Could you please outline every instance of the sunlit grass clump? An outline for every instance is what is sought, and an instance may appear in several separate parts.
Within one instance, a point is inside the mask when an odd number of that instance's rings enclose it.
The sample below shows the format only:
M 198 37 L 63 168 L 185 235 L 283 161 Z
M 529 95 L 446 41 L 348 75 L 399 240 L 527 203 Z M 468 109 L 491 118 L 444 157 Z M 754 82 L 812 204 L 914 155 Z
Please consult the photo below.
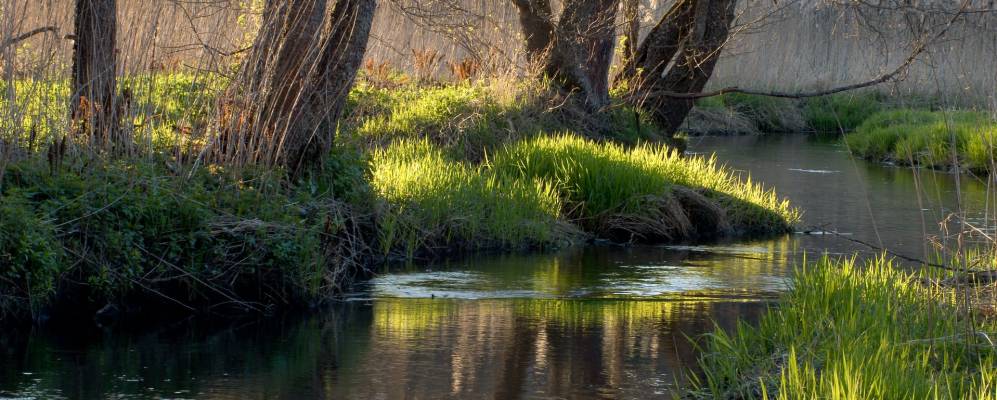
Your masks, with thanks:
M 993 170 L 994 158 L 997 153 L 997 123 L 988 114 L 968 111 L 940 111 L 894 110 L 874 114 L 845 139 L 851 151 L 865 158 L 880 161 L 891 161 L 906 165 L 920 165 L 938 168 L 951 168 L 957 165 L 963 170 L 984 171 Z
M 825 258 L 795 274 L 793 289 L 754 326 L 742 323 L 732 334 L 718 331 L 706 338 L 706 352 L 701 361 L 703 372 L 695 386 L 696 393 L 706 398 L 856 399 L 997 398 L 997 358 L 992 344 L 972 331 L 953 305 L 954 292 L 926 287 L 914 276 L 881 259 L 861 266 L 850 260 L 835 261 Z M 988 322 L 981 329 L 991 333 L 996 326 Z
M 497 176 L 487 169 L 451 159 L 427 140 L 401 140 L 383 150 L 374 151 L 371 163 L 371 185 L 379 197 L 387 204 L 379 220 L 380 243 L 383 251 L 403 250 L 410 254 L 418 250 L 443 250 L 447 248 L 519 247 L 542 245 L 558 239 L 557 229 L 561 206 L 560 200 L 549 184 L 539 180 L 520 180 Z
M 683 157 L 678 152 L 659 144 L 642 144 L 629 148 L 613 142 L 599 143 L 570 134 L 543 136 L 508 145 L 491 158 L 491 164 L 500 174 L 528 179 L 543 179 L 552 183 L 564 200 L 566 211 L 590 228 L 621 222 L 620 218 L 627 220 L 631 229 L 640 222 L 672 224 L 671 230 L 682 231 L 687 224 L 689 228 L 702 230 L 703 225 L 718 225 L 708 229 L 730 229 L 743 232 L 782 232 L 799 219 L 799 212 L 771 190 L 751 181 L 741 179 L 728 169 L 717 165 L 715 158 Z M 680 235 L 671 239 L 688 239 Z

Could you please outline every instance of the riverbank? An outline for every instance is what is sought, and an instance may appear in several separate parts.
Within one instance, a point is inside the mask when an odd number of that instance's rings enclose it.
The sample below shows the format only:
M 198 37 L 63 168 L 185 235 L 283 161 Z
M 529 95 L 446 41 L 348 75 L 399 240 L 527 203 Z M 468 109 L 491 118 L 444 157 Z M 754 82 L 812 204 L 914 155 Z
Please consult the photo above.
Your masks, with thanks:
M 185 78 L 173 88 L 134 106 L 152 111 L 134 128 L 144 130 L 153 151 L 146 156 L 111 161 L 77 154 L 62 160 L 32 156 L 7 166 L 0 184 L 0 260 L 6 269 L 0 286 L 3 315 L 44 318 L 65 313 L 90 313 L 109 318 L 159 307 L 202 312 L 267 311 L 283 307 L 320 303 L 371 266 L 390 260 L 430 259 L 455 252 L 490 250 L 534 250 L 566 246 L 598 238 L 620 242 L 677 243 L 788 232 L 800 213 L 772 191 L 719 165 L 710 157 L 684 157 L 664 144 L 654 144 L 653 130 L 640 123 L 639 112 L 623 110 L 600 121 L 574 118 L 565 112 L 552 112 L 534 87 L 503 82 L 433 86 L 360 84 L 351 94 L 350 115 L 340 130 L 337 145 L 322 169 L 289 184 L 280 171 L 226 168 L 193 164 L 184 149 L 206 140 L 196 132 L 179 135 L 171 131 L 206 126 L 207 111 L 192 120 L 190 110 L 211 102 L 199 96 L 172 97 L 166 93 L 187 93 L 183 88 L 202 87 L 204 96 L 212 95 L 211 86 Z M 36 118 L 47 124 L 31 130 L 42 138 L 55 132 L 50 119 Z M 45 111 L 53 116 L 66 115 L 56 107 Z
M 700 99 L 682 129 L 690 135 L 721 135 L 810 132 L 843 135 L 845 143 L 853 154 L 868 160 L 907 166 L 922 166 L 942 170 L 981 173 L 994 171 L 994 161 L 997 154 L 997 121 L 988 113 L 970 109 L 953 109 L 942 107 L 939 102 L 926 99 L 896 99 L 872 91 L 798 100 L 731 94 Z
M 913 166 L 922 166 L 946 170 L 983 173 L 994 170 L 994 161 L 997 154 L 997 124 L 991 115 L 982 112 L 955 110 L 935 111 L 913 110 L 893 110 L 879 112 L 869 117 L 852 133 L 845 137 L 845 142 L 853 153 L 870 160 Z
M 859 266 L 854 260 L 833 260 L 825 258 L 804 268 L 793 278 L 793 287 L 783 298 L 780 305 L 769 310 L 757 325 L 742 324 L 732 332 L 718 330 L 707 337 L 701 363 L 703 372 L 691 393 L 696 398 L 992 398 L 997 391 L 996 354 L 988 336 L 996 326 L 992 320 L 959 306 L 964 290 L 924 283 L 929 276 L 905 271 L 888 260 L 878 259 Z

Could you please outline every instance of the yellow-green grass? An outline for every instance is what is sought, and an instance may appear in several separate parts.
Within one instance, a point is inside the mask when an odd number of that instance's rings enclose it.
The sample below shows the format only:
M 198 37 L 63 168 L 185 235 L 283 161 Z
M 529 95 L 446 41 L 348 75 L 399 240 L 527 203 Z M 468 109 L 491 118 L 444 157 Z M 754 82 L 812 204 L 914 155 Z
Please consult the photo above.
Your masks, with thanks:
M 807 99 L 803 103 L 803 113 L 808 126 L 816 132 L 851 132 L 864 122 L 868 118 L 879 111 L 885 108 L 883 96 L 876 92 L 866 92 L 852 93 L 846 92 L 838 94 Z
M 454 160 L 444 155 L 443 151 L 424 139 L 398 141 L 385 149 L 375 151 L 371 159 L 371 186 L 385 205 L 378 218 L 378 228 L 381 250 L 386 253 L 402 250 L 410 256 L 417 251 L 495 247 L 518 247 L 541 246 L 562 238 L 559 233 L 560 200 L 549 184 L 539 180 L 518 180 L 497 176 L 485 168 Z
M 542 136 L 507 145 L 490 159 L 491 166 L 501 174 L 522 179 L 541 179 L 549 181 L 562 196 L 566 209 L 573 217 L 592 222 L 591 227 L 603 224 L 605 219 L 615 215 L 632 215 L 650 212 L 648 199 L 667 195 L 677 187 L 692 189 L 717 205 L 732 228 L 738 231 L 757 233 L 784 231 L 799 220 L 800 213 L 772 190 L 750 180 L 740 178 L 729 169 L 718 165 L 714 157 L 685 157 L 664 145 L 656 144 L 642 144 L 629 148 L 613 142 L 599 143 L 570 134 Z M 688 215 L 695 210 L 685 210 Z
M 846 143 L 851 151 L 865 158 L 878 161 L 891 161 L 906 165 L 920 165 L 937 168 L 951 168 L 958 165 L 962 170 L 983 171 L 992 171 L 997 150 L 997 123 L 986 113 L 967 111 L 939 111 L 894 110 L 876 113 L 845 138 Z
M 997 397 L 997 359 L 993 345 L 976 332 L 994 332 L 993 322 L 979 322 L 972 327 L 955 305 L 956 290 L 924 286 L 918 276 L 893 265 L 889 260 L 877 259 L 858 266 L 854 259 L 834 260 L 826 258 L 795 273 L 792 290 L 784 295 L 780 304 L 769 310 L 756 326 L 742 323 L 732 332 L 716 331 L 705 338 L 705 351 L 700 363 L 702 371 L 693 382 L 692 394 L 700 398 L 857 399 L 945 399 L 968 398 L 988 399 Z

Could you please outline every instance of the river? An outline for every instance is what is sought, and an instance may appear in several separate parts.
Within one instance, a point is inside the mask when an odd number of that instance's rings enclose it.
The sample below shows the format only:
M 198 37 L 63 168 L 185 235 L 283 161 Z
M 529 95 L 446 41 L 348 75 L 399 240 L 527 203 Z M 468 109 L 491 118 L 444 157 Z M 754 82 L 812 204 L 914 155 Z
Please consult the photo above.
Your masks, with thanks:
M 692 138 L 689 152 L 715 153 L 720 161 L 774 188 L 805 211 L 801 232 L 759 240 L 692 246 L 584 246 L 543 254 L 481 255 L 427 266 L 393 267 L 358 287 L 342 302 L 318 314 L 238 321 L 187 320 L 149 329 L 121 330 L 43 328 L 33 332 L 0 334 L 0 398 L 200 398 L 209 399 L 414 398 L 664 398 L 683 385 L 699 354 L 692 342 L 717 326 L 731 330 L 739 321 L 755 322 L 789 285 L 789 278 L 805 258 L 880 254 L 863 243 L 921 259 L 931 252 L 925 237 L 947 242 L 938 223 L 954 211 L 966 210 L 970 223 L 986 219 L 986 187 L 978 178 L 869 163 L 851 158 L 839 142 L 819 140 L 803 135 Z

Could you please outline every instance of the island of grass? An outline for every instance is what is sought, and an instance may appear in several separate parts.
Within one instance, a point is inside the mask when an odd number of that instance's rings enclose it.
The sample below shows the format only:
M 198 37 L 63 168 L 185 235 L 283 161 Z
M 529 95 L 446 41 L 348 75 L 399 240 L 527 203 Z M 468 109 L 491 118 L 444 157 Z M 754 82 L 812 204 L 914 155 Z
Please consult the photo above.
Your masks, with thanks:
M 428 259 L 450 253 L 480 250 L 540 250 L 601 239 L 631 243 L 693 242 L 724 237 L 785 233 L 799 218 L 799 212 L 772 191 L 720 165 L 710 157 L 686 156 L 659 141 L 639 111 L 619 107 L 601 120 L 578 119 L 568 108 L 553 112 L 546 93 L 526 82 L 492 81 L 441 86 L 359 84 L 351 94 L 348 116 L 340 127 L 336 145 L 322 167 L 289 183 L 282 171 L 250 168 L 233 169 L 191 162 L 191 150 L 209 140 L 200 132 L 224 84 L 181 75 L 132 78 L 125 83 L 154 79 L 157 93 L 134 92 L 135 136 L 147 150 L 134 158 L 113 160 L 76 153 L 54 161 L 44 150 L 6 166 L 0 179 L 0 309 L 5 315 L 118 314 L 162 306 L 184 311 L 257 310 L 319 303 L 374 265 L 392 260 Z M 25 140 L 39 151 L 65 125 L 64 83 L 36 83 L 50 99 L 33 102 L 37 114 L 20 122 L 35 136 Z

